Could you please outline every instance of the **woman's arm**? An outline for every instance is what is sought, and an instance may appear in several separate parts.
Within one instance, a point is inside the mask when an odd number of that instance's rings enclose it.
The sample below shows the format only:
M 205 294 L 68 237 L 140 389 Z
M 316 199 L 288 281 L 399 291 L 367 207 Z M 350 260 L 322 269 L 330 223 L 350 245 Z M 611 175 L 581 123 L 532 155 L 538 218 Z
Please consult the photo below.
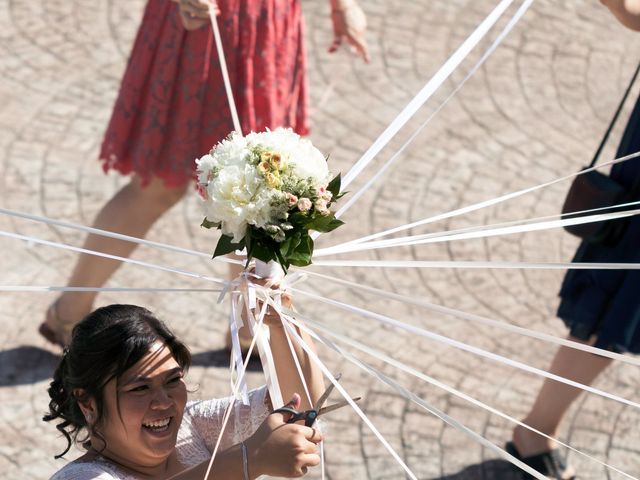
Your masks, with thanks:
M 640 0 L 601 0 L 601 3 L 607 7 L 618 20 L 621 23 L 628 28 L 636 31 L 640 31 Z
M 307 397 L 288 342 L 285 328 L 278 316 L 273 313 L 264 319 L 270 328 L 270 345 L 274 360 L 277 375 L 283 399 L 290 399 L 297 392 L 301 397 L 301 408 L 305 410 L 313 407 L 313 403 L 324 393 L 324 385 L 322 373 L 309 356 L 295 339 L 291 339 L 292 346 L 305 378 L 311 399 L 311 404 Z M 310 336 L 296 327 L 292 326 L 305 343 L 313 349 L 313 342 Z M 291 298 L 287 295 L 282 295 L 282 307 L 291 309 Z M 274 409 L 281 406 L 273 406 Z
M 217 454 L 214 460 L 210 475 L 206 478 L 205 475 L 209 466 L 209 462 L 207 461 L 169 478 L 169 480 L 198 480 L 219 478 L 218 479 L 240 480 L 244 479 L 244 470 L 241 444 L 237 444 L 226 450 Z M 254 475 L 249 478 L 256 478 Z

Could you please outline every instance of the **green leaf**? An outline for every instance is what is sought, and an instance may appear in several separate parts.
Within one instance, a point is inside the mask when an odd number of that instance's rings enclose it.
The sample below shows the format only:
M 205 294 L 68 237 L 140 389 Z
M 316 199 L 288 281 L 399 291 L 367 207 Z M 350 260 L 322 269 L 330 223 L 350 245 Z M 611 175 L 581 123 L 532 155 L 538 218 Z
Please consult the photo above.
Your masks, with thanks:
M 261 242 L 254 242 L 252 253 L 252 257 L 262 261 L 266 263 L 273 260 L 277 261 L 276 250 L 265 245 Z
M 304 235 L 301 241 L 296 249 L 291 253 L 287 259 L 290 263 L 296 266 L 302 267 L 310 265 L 314 247 L 314 243 L 310 236 Z
M 210 221 L 205 217 L 202 223 L 201 222 L 201 227 L 208 228 L 206 229 L 215 228 L 219 228 L 220 226 L 220 222 L 214 222 Z
M 332 196 L 337 199 L 340 193 L 341 181 L 341 175 L 340 173 L 330 181 L 327 187 L 327 190 L 332 193 Z
M 214 258 L 218 256 L 224 255 L 232 252 L 236 250 L 240 250 L 245 247 L 244 243 L 244 239 L 238 243 L 233 243 L 232 237 L 222 234 L 218 242 L 215 250 L 213 256 Z
M 329 232 L 335 229 L 344 224 L 344 222 L 336 218 L 334 214 L 325 216 L 319 215 L 316 216 L 307 224 L 307 228 L 321 232 Z

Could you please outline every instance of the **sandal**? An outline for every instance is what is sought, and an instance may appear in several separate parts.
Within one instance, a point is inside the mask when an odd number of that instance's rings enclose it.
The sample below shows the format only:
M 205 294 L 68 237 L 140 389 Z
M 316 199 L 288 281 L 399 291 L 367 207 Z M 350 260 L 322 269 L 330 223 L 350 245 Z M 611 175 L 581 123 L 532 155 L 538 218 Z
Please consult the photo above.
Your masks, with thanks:
M 510 454 L 530 467 L 551 479 L 556 480 L 575 480 L 576 476 L 573 467 L 567 464 L 561 455 L 559 449 L 555 448 L 550 450 L 526 457 L 522 457 L 512 441 L 506 443 L 505 448 L 506 452 Z M 524 479 L 532 479 L 534 477 L 527 473 L 523 472 L 522 473 Z
M 44 322 L 39 325 L 38 332 L 49 342 L 64 349 L 70 343 L 72 330 L 76 323 L 61 319 L 58 313 L 58 299 L 47 308 Z

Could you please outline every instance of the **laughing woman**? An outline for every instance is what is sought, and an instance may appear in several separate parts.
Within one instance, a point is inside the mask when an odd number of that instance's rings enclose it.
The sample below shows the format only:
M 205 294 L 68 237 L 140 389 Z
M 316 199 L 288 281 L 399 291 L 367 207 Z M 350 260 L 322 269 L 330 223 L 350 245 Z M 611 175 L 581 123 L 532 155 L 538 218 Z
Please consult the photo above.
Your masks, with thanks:
M 148 310 L 132 305 L 112 305 L 95 310 L 75 327 L 69 347 L 65 350 L 48 392 L 51 399 L 45 421 L 62 420 L 56 427 L 66 437 L 67 445 L 60 457 L 68 452 L 74 442 L 82 444 L 87 453 L 57 471 L 52 480 L 72 480 L 192 479 L 252 479 L 264 474 L 282 477 L 299 477 L 320 461 L 316 450 L 322 436 L 313 428 L 288 423 L 281 413 L 270 414 L 271 407 L 265 387 L 250 392 L 250 405 L 233 405 L 226 429 L 222 433 L 222 419 L 230 400 L 187 401 L 187 389 L 184 378 L 191 361 L 189 350 L 167 327 Z M 303 391 L 282 325 L 275 315 L 264 319 L 270 328 L 270 342 L 283 395 L 295 409 L 308 407 L 296 392 Z M 314 402 L 323 390 L 321 375 L 301 348 L 294 347 Z M 209 477 L 205 475 L 215 444 L 220 434 L 222 440 Z

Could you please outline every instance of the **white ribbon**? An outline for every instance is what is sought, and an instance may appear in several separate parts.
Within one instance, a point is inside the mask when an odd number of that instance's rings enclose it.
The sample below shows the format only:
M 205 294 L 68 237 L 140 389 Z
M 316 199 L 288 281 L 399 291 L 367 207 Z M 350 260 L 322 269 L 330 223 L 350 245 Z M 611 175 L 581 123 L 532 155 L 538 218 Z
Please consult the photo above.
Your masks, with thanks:
M 624 162 L 635 158 L 640 157 L 640 151 L 632 154 L 599 164 L 593 167 L 582 170 L 565 176 L 514 192 L 509 193 L 504 195 L 463 207 L 407 224 L 396 227 L 340 244 L 330 248 L 340 247 L 356 243 L 360 243 L 414 228 L 420 226 L 468 213 L 502 203 L 506 201 L 576 177 L 576 176 L 608 166 Z
M 411 297 L 368 286 L 361 283 L 357 283 L 335 277 L 319 274 L 315 272 L 307 272 L 311 275 L 374 295 L 380 298 L 385 298 L 416 306 L 431 311 L 455 317 L 459 319 L 490 327 L 497 328 L 512 333 L 567 347 L 610 358 L 631 365 L 640 366 L 640 358 L 621 354 L 547 334 L 478 315 L 431 303 L 416 297 Z
M 567 218 L 528 223 L 524 225 L 513 225 L 494 228 L 488 227 L 484 230 L 471 231 L 441 235 L 435 237 L 431 234 L 420 235 L 383 240 L 344 244 L 315 251 L 313 256 L 323 256 L 341 253 L 396 247 L 428 244 L 490 237 L 495 236 L 546 230 L 568 226 L 585 224 L 634 216 L 640 213 L 640 209 L 635 209 L 619 212 L 603 213 L 571 218 Z
M 582 390 L 640 409 L 640 404 L 622 397 L 601 390 L 528 365 L 508 358 L 430 331 L 425 329 L 404 323 L 381 314 L 333 300 L 303 290 L 295 289 L 293 291 L 322 302 L 363 316 L 384 324 L 392 326 L 470 353 L 540 376 L 551 379 Z
M 4 286 L 0 286 L 0 292 L 142 292 L 161 293 L 184 292 L 201 292 L 205 293 L 218 292 L 223 291 L 219 289 L 203 289 L 181 288 L 144 288 L 122 287 L 79 287 L 45 286 L 8 285 Z
M 229 106 L 235 131 L 242 134 L 242 130 L 238 115 L 235 101 L 229 78 L 227 65 L 216 15 L 214 10 L 215 6 L 212 2 L 209 6 L 209 14 L 214 36 L 222 75 Z M 206 62 L 209 59 L 205 59 Z
M 344 177 L 342 181 L 342 187 L 346 188 L 387 144 L 391 139 L 442 84 L 480 41 L 497 21 L 513 0 L 502 0 L 482 22 L 467 38 L 463 43 L 449 58 L 402 111 L 375 141 Z
M 34 237 L 4 231 L 0 231 L 0 237 L 6 237 L 24 241 L 30 243 L 40 244 L 60 249 L 102 257 L 144 267 L 182 275 L 189 277 L 225 285 L 229 283 L 229 281 L 221 278 L 195 273 L 180 269 L 165 266 L 101 252 L 73 246 L 61 243 L 41 239 Z
M 304 329 L 324 344 L 341 354 L 348 360 L 396 391 L 398 394 L 418 405 L 446 423 L 468 436 L 485 447 L 495 452 L 512 463 L 540 480 L 546 480 L 547 478 L 508 453 L 487 440 L 483 437 L 467 427 L 444 412 L 431 405 L 397 382 L 393 380 L 378 370 L 361 361 L 352 355 L 338 347 L 332 342 L 325 338 L 313 333 L 309 328 Z M 297 323 L 300 328 L 304 328 L 301 324 Z
M 491 413 L 499 416 L 553 441 L 603 466 L 634 480 L 639 480 L 615 467 L 575 448 L 532 427 L 470 396 L 378 351 L 329 329 L 303 315 L 298 315 L 308 325 L 303 325 L 294 320 L 293 323 L 311 335 L 316 340 L 337 352 L 351 362 L 378 378 L 385 375 L 370 365 L 358 359 L 349 352 L 338 346 L 333 342 L 311 330 L 310 325 L 330 336 L 377 359 L 441 389 Z M 461 430 L 458 424 L 450 423 L 439 415 L 436 415 L 450 425 L 468 435 L 474 440 L 491 449 L 515 465 L 520 467 L 519 461 L 513 462 L 514 457 L 492 444 L 486 445 L 487 440 L 471 431 L 472 435 L 469 435 L 470 430 L 463 425 Z M 402 397 L 414 402 L 414 394 L 405 395 L 406 388 L 395 389 Z
M 290 335 L 294 338 L 316 365 L 320 368 L 327 379 L 333 384 L 336 389 L 344 398 L 392 456 L 404 470 L 411 479 L 417 480 L 417 478 L 402 459 L 393 448 L 386 440 L 378 430 L 345 390 L 335 379 L 333 375 L 316 354 L 297 333 L 285 322 L 284 324 Z
M 520 7 L 504 28 L 478 61 L 440 105 L 435 110 L 414 132 L 406 142 L 391 157 L 360 190 L 348 196 L 346 201 L 336 213 L 336 217 L 340 217 L 353 206 L 353 205 L 386 171 L 431 121 L 456 94 L 484 63 L 507 35 L 509 33 L 532 4 L 533 0 L 526 0 Z
M 640 263 L 626 263 L 562 262 L 553 263 L 541 262 L 512 262 L 490 261 L 426 261 L 414 260 L 408 261 L 392 260 L 388 261 L 384 260 L 323 260 L 314 262 L 313 266 L 324 267 L 352 267 L 375 268 L 399 268 L 403 269 L 412 268 L 441 268 L 486 269 L 521 269 L 574 270 L 596 269 L 601 270 L 635 270 L 640 269 Z
M 0 208 L 0 213 L 10 217 L 26 219 L 53 226 L 57 226 L 100 236 L 111 238 L 169 251 L 176 253 L 186 254 L 226 263 L 242 264 L 242 261 L 223 257 L 218 257 L 212 258 L 210 253 L 199 252 L 194 250 L 175 246 L 164 243 L 150 241 L 145 239 L 121 234 L 96 228 L 59 220 L 43 216 L 30 214 L 10 209 Z

